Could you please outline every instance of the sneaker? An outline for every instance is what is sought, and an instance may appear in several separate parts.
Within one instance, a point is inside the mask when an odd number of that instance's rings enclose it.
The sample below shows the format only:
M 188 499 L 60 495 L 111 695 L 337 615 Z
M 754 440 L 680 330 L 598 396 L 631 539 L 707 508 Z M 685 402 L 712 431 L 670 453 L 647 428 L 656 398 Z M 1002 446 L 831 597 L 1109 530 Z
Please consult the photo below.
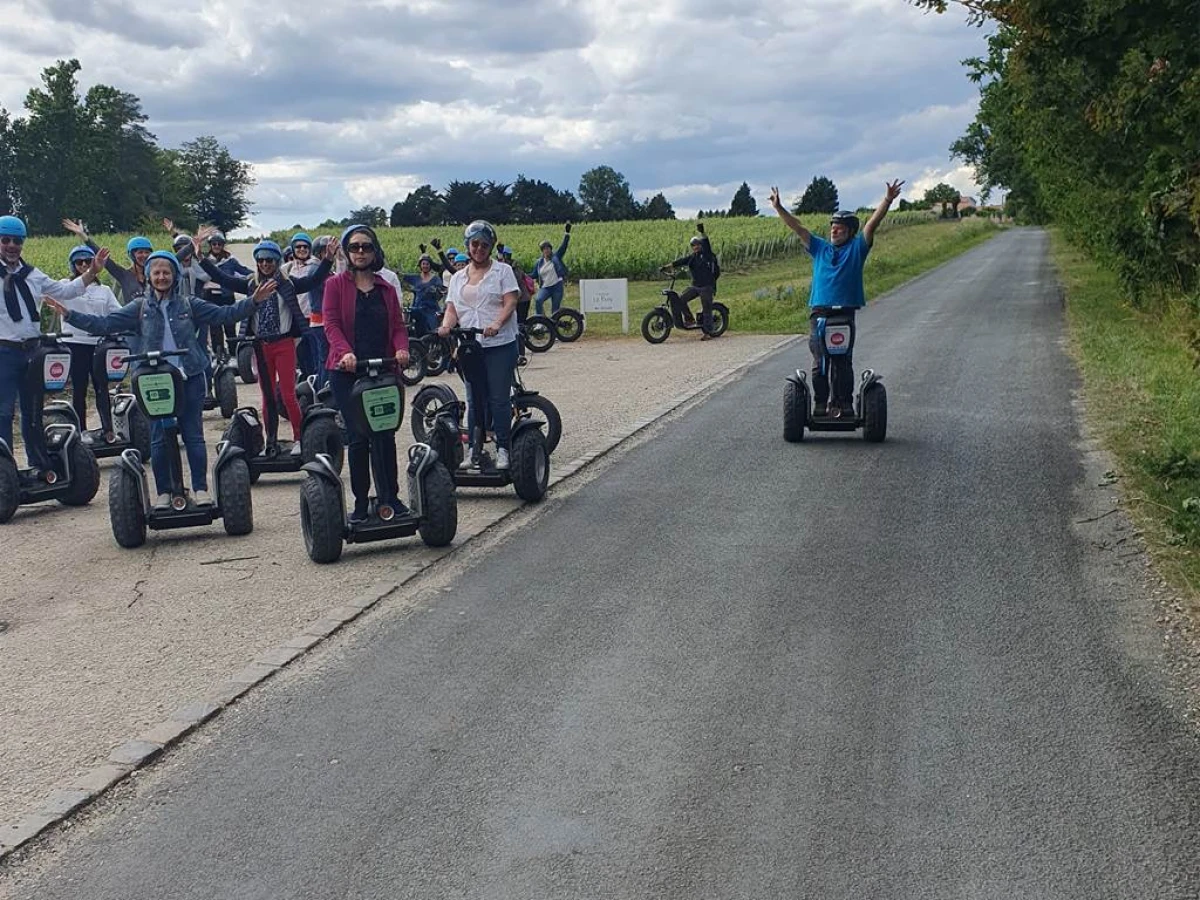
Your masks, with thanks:
M 192 494 L 192 498 L 195 505 L 200 506 L 210 506 L 214 504 L 211 496 L 207 490 L 199 489 L 201 490 L 194 490 Z
M 167 510 L 171 508 L 172 502 L 172 496 L 168 493 L 160 493 L 157 498 L 154 505 L 154 509 L 159 510 Z
M 509 455 L 507 450 L 503 448 L 497 449 L 496 460 L 496 468 L 499 470 L 507 470 L 509 467 Z
M 95 441 L 93 434 L 87 431 L 81 432 L 81 442 L 84 446 L 91 447 L 94 445 Z
M 478 457 L 473 453 L 467 453 L 459 467 L 460 470 L 472 469 L 478 467 L 479 463 Z
M 360 525 L 368 521 L 369 515 L 366 508 L 360 508 L 356 507 L 351 513 L 349 517 L 349 521 L 351 525 Z
M 302 454 L 302 448 L 300 440 L 295 440 L 289 452 L 292 457 L 300 457 Z
M 702 341 L 708 341 L 713 339 L 713 335 L 707 333 L 703 333 L 700 339 Z

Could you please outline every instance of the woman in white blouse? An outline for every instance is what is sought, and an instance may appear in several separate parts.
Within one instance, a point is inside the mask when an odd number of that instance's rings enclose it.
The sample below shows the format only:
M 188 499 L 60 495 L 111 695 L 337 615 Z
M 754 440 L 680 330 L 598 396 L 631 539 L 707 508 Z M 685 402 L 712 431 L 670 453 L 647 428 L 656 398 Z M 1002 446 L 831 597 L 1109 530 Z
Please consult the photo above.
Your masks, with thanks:
M 490 257 L 497 240 L 495 229 L 486 221 L 476 220 L 466 227 L 464 234 L 469 263 L 451 277 L 448 290 L 446 311 L 439 334 L 446 337 L 454 326 L 483 329 L 480 341 L 487 380 L 486 400 L 496 441 L 496 465 L 498 469 L 508 469 L 511 422 L 511 382 L 518 359 L 518 330 L 514 312 L 519 293 L 515 276 L 510 266 Z M 479 402 L 469 405 L 468 430 L 473 435 L 475 419 L 480 413 Z M 478 466 L 473 444 L 462 466 L 468 468 Z

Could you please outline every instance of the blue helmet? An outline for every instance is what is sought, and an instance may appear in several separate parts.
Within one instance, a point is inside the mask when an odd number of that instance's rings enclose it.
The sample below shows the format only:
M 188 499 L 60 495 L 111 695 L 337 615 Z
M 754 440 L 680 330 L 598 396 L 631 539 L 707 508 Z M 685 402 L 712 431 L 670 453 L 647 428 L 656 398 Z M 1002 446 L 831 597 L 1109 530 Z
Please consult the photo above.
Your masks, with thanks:
M 27 238 L 27 230 L 24 222 L 15 216 L 9 215 L 0 216 L 0 236 L 15 237 L 23 240 Z
M 283 258 L 283 253 L 281 248 L 276 242 L 269 240 L 262 240 L 254 247 L 253 254 L 253 258 L 257 261 L 261 259 L 273 259 L 277 262 L 281 262 Z
M 86 245 L 78 245 L 69 251 L 68 262 L 68 270 L 73 271 L 75 263 L 79 260 L 84 259 L 90 260 L 95 258 L 96 254 L 91 248 Z
M 153 246 L 149 239 L 143 236 L 135 236 L 128 241 L 126 248 L 127 255 L 132 261 L 134 252 L 140 250 L 144 250 L 153 251 Z
M 371 269 L 377 272 L 385 266 L 385 255 L 376 233 L 372 227 L 361 224 L 353 224 L 346 228 L 341 235 L 340 242 L 343 251 L 350 260 L 348 246 L 352 235 L 356 233 L 366 234 L 370 239 L 374 247 L 374 257 Z
M 173 285 L 178 284 L 182 278 L 182 269 L 180 263 L 175 254 L 168 251 L 155 251 L 147 258 L 146 265 L 147 273 L 155 260 L 165 260 L 169 262 L 173 268 L 174 274 Z
M 308 245 L 311 249 L 314 243 L 307 233 L 302 232 L 298 232 L 292 236 L 289 243 L 289 247 L 294 248 L 297 243 L 303 243 Z
M 448 258 L 452 259 L 460 252 L 458 248 L 454 247 L 450 247 L 445 250 Z
M 453 257 L 453 262 L 457 263 L 461 262 L 464 263 L 470 261 L 466 254 L 459 252 Z

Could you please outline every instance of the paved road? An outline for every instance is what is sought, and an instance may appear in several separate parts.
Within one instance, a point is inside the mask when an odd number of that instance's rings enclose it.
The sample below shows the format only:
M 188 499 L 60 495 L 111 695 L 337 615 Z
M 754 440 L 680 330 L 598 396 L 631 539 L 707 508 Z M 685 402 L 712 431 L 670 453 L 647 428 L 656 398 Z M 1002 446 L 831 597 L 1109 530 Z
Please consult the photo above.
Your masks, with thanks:
M 38 879 L 22 883 L 16 896 L 48 898 L 654 898 L 1194 898 L 1200 894 L 1200 749 L 1173 712 L 1128 582 L 1093 576 L 1102 560 L 1075 528 L 1085 477 L 1070 400 L 1075 379 L 1061 348 L 1062 324 L 1039 231 L 1014 230 L 873 307 L 861 320 L 859 356 L 890 376 L 893 424 L 885 445 L 832 436 L 794 447 L 781 441 L 780 382 L 791 361 L 781 356 L 716 395 L 546 513 L 525 533 L 485 554 L 420 613 L 386 620 L 314 675 L 273 686 L 222 725 L 214 746 L 195 748 L 61 848 Z

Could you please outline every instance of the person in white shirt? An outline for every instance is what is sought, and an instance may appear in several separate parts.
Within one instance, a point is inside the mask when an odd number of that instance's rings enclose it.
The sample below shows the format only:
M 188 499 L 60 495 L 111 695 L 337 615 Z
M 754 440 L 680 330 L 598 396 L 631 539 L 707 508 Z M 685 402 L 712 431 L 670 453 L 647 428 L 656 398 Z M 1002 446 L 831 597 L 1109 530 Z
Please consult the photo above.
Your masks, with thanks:
M 497 240 L 495 229 L 487 221 L 477 220 L 467 226 L 464 234 L 470 262 L 454 274 L 450 282 L 445 313 L 439 334 L 445 338 L 455 326 L 483 329 L 483 336 L 479 339 L 486 376 L 486 400 L 473 398 L 469 406 L 468 431 L 474 435 L 474 422 L 486 405 L 495 434 L 497 469 L 509 468 L 509 443 L 511 431 L 511 386 L 518 359 L 518 329 L 514 313 L 519 291 L 511 266 L 490 257 Z M 463 462 L 464 469 L 479 465 L 472 448 Z
M 0 216 L 0 271 L 3 275 L 3 302 L 0 306 L 0 437 L 11 450 L 13 439 L 13 417 L 19 398 L 23 441 L 29 466 L 36 470 L 49 470 L 50 462 L 41 451 L 41 441 L 34 440 L 31 430 L 35 420 L 34 393 L 26 388 L 26 373 L 31 354 L 37 347 L 41 330 L 41 311 L 43 296 L 67 303 L 83 295 L 108 260 L 107 250 L 101 250 L 85 274 L 62 284 L 24 261 L 21 254 L 28 234 L 24 222 L 15 216 Z
M 95 370 L 95 349 L 101 338 L 76 330 L 63 340 L 71 349 L 71 378 L 72 405 L 79 421 L 84 443 L 91 443 L 93 439 L 87 430 L 87 395 L 89 381 L 94 389 L 103 438 L 108 444 L 116 440 L 113 428 L 111 400 L 106 375 Z M 82 296 L 69 302 L 69 308 L 92 315 L 105 316 L 119 310 L 121 306 L 112 290 L 103 283 L 89 284 Z M 68 257 L 68 269 L 77 277 L 91 267 L 96 255 L 90 247 L 81 244 L 71 250 Z

